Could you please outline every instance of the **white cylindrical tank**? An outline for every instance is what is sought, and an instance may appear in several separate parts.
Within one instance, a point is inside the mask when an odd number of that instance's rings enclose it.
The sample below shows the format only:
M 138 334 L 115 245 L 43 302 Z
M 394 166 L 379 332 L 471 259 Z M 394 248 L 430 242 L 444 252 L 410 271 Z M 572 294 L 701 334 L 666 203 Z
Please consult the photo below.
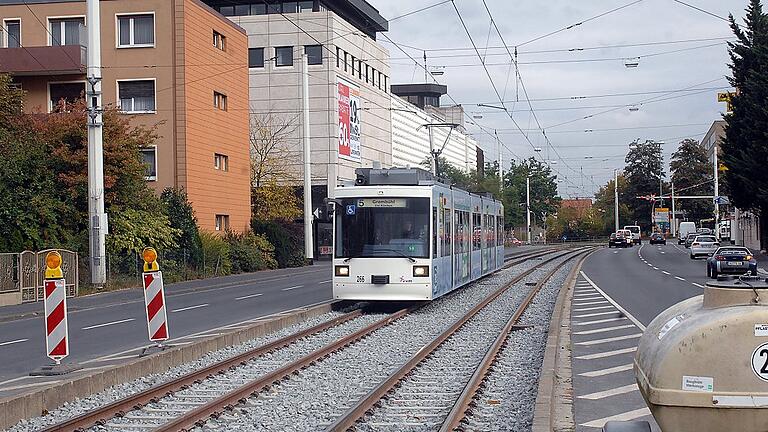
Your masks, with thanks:
M 655 419 L 664 432 L 768 432 L 768 282 L 755 278 L 735 278 L 708 283 L 703 295 L 689 299 L 671 307 L 656 317 L 646 330 L 639 343 L 634 368 L 639 388 Z

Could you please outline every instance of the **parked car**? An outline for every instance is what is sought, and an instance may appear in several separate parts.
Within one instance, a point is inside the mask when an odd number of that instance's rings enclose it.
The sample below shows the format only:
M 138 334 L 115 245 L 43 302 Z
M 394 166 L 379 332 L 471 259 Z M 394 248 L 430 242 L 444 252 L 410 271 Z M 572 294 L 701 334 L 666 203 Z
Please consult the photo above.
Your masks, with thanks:
M 641 231 L 640 226 L 634 225 L 628 225 L 623 227 L 623 229 L 631 232 L 631 237 L 633 244 L 642 244 L 641 235 Z
M 696 233 L 696 226 L 694 222 L 680 222 L 678 229 L 678 244 L 684 244 L 688 235 L 692 233 Z
M 695 259 L 700 256 L 708 256 L 713 254 L 720 246 L 720 244 L 714 235 L 697 235 L 691 244 L 690 249 L 690 258 Z
M 518 239 L 513 237 L 511 240 L 512 247 L 513 246 L 520 246 L 524 243 L 522 241 Z
M 684 241 L 685 246 L 686 248 L 690 248 L 691 245 L 695 239 L 699 234 L 695 233 L 691 233 L 687 235 Z
M 661 244 L 666 245 L 666 239 L 664 235 L 664 234 L 656 232 L 651 235 L 649 241 L 651 245 L 656 244 Z
M 753 277 L 757 275 L 758 268 L 757 261 L 754 257 L 749 249 L 745 247 L 725 246 L 717 249 L 712 256 L 707 259 L 707 276 L 716 280 L 719 274 L 743 274 L 750 273 Z

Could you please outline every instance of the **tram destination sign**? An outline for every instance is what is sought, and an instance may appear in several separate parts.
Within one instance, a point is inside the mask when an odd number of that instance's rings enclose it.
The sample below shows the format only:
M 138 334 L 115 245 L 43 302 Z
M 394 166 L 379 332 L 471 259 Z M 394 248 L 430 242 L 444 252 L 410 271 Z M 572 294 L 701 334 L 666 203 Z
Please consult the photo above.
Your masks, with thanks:
M 407 200 L 404 198 L 367 198 L 365 199 L 358 199 L 358 207 L 361 208 L 369 207 L 374 208 L 407 208 Z

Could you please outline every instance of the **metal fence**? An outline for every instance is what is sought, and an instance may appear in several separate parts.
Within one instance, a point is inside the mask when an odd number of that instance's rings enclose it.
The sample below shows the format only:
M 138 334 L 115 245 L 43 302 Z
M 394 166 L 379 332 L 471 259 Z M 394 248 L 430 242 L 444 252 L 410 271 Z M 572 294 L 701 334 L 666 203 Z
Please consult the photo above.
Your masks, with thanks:
M 39 301 L 43 299 L 43 284 L 45 268 L 45 255 L 53 249 L 36 252 L 26 251 L 19 253 L 0 253 L 0 293 L 15 293 L 20 292 L 23 303 Z M 78 253 L 67 250 L 55 249 L 62 255 L 62 269 L 66 282 L 67 296 L 72 297 L 78 295 L 79 285 L 79 270 Z

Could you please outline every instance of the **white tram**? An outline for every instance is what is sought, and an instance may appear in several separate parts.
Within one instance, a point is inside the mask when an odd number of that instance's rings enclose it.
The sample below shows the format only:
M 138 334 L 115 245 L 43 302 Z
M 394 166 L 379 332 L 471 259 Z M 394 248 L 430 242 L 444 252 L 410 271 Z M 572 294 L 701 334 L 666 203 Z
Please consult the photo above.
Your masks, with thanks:
M 469 193 L 437 182 L 429 172 L 419 169 L 377 169 L 366 168 L 357 170 L 357 181 L 335 189 L 334 208 L 334 229 L 333 290 L 335 299 L 356 300 L 432 300 L 497 270 L 502 266 L 504 257 L 503 234 L 503 206 L 499 201 Z

